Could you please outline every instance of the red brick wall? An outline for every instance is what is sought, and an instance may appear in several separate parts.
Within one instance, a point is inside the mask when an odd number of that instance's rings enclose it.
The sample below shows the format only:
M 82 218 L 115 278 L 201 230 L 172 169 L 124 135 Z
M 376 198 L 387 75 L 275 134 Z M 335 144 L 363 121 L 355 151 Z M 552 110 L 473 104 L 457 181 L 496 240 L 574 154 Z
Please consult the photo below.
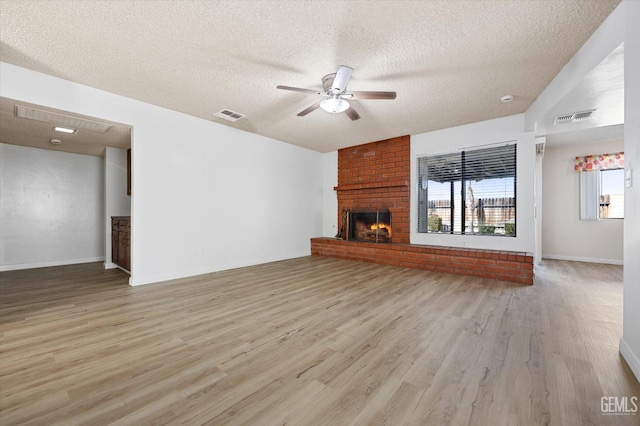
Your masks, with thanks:
M 410 153 L 410 135 L 390 139 L 338 150 L 338 186 L 334 188 L 337 192 L 338 204 L 338 223 L 340 223 L 340 213 L 345 207 L 351 210 L 366 209 L 377 210 L 386 209 L 392 213 L 392 243 L 409 243 Z
M 312 238 L 311 243 L 311 251 L 312 255 L 333 257 L 350 260 L 354 260 L 447 273 L 495 279 L 531 285 L 534 278 L 532 256 L 525 253 L 475 249 L 465 249 L 446 247 L 427 246 L 404 244 L 380 244 L 366 243 L 327 238 Z

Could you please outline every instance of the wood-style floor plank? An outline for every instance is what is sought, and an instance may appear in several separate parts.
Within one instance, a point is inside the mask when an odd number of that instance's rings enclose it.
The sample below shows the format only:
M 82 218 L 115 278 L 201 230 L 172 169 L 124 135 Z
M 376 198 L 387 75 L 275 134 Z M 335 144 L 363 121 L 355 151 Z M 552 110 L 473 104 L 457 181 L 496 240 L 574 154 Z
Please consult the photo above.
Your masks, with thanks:
M 617 351 L 622 328 L 622 267 L 547 260 L 537 268 L 535 286 L 318 257 L 306 257 L 134 288 L 127 286 L 127 275 L 118 270 L 103 270 L 100 264 L 85 264 L 0 273 L 0 425 L 172 424 L 289 425 L 550 425 L 638 425 L 640 416 L 603 416 L 600 401 L 604 396 L 640 396 L 640 386 Z

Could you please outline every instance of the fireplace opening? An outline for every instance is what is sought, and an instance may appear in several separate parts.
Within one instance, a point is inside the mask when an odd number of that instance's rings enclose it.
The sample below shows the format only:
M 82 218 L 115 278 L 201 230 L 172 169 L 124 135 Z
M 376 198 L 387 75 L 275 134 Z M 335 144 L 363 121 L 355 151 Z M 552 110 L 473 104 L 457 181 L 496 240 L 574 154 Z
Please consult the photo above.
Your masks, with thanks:
M 391 213 L 387 210 L 379 210 L 377 211 L 360 211 L 350 212 L 349 229 L 349 239 L 359 241 L 382 243 L 390 243 L 392 238 Z

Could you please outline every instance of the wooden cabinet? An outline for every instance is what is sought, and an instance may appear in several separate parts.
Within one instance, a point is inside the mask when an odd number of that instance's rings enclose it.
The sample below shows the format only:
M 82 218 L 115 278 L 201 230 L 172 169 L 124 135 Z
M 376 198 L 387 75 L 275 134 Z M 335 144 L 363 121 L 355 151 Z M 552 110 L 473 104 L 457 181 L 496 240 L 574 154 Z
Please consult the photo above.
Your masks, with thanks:
M 112 262 L 124 269 L 130 272 L 130 216 L 112 216 Z

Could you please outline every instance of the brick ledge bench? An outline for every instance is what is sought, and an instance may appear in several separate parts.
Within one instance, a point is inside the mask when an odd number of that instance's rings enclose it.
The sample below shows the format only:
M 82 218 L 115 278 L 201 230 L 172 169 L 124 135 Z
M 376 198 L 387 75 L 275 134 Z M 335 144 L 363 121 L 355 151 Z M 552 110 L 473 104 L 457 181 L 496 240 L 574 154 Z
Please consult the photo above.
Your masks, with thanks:
M 522 252 L 505 251 L 406 244 L 400 243 L 380 244 L 349 241 L 333 238 L 311 238 L 311 254 L 315 256 L 324 256 L 350 260 L 354 260 L 454 274 L 482 277 L 532 285 L 534 277 L 533 268 L 533 258 L 531 254 Z

